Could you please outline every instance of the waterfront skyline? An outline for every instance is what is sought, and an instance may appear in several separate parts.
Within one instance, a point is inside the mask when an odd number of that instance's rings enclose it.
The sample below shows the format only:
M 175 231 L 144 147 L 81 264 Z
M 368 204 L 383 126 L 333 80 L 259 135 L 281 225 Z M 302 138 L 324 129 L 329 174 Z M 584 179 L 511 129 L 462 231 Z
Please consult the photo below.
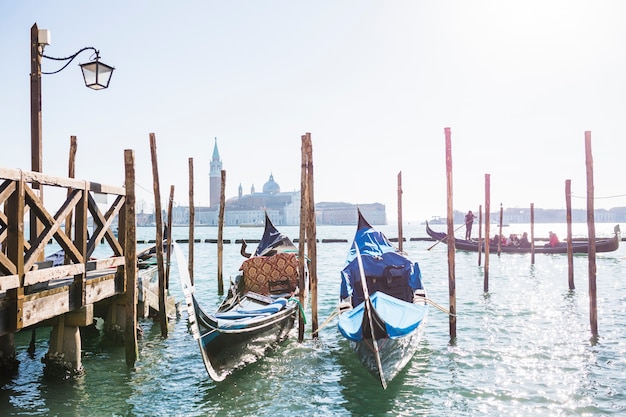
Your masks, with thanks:
M 196 205 L 208 205 L 209 161 L 216 136 L 227 175 L 226 198 L 236 197 L 239 185 L 261 184 L 270 171 L 280 180 L 283 191 L 300 189 L 300 135 L 312 133 L 316 202 L 384 203 L 390 220 L 397 211 L 397 174 L 402 171 L 404 220 L 420 220 L 447 213 L 444 127 L 452 128 L 454 209 L 477 211 L 485 202 L 485 173 L 491 176 L 491 206 L 565 208 L 564 183 L 571 178 L 573 208 L 586 208 L 585 131 L 592 131 L 595 208 L 626 207 L 626 185 L 614 172 L 623 157 L 615 148 L 625 135 L 620 116 L 626 111 L 623 75 L 626 70 L 626 58 L 620 53 L 626 41 L 626 4 L 618 2 L 565 1 L 441 2 L 436 3 L 363 1 L 296 3 L 280 1 L 256 2 L 114 2 L 95 18 L 79 1 L 67 1 L 62 4 L 21 2 L 3 5 L 0 15 L 0 43 L 4 64 L 0 69 L 3 92 L 3 146 L 0 167 L 30 169 L 29 52 L 30 27 L 35 23 L 52 34 L 46 55 L 64 57 L 87 45 L 98 48 L 103 61 L 116 67 L 109 89 L 97 92 L 84 88 L 77 65 L 90 59 L 87 53 L 61 73 L 43 77 L 43 171 L 49 175 L 66 176 L 70 134 L 78 137 L 76 177 L 114 185 L 123 184 L 123 149 L 135 149 L 138 199 L 151 204 L 152 182 L 148 134 L 156 134 L 162 197 L 172 183 L 176 188 L 176 204 L 187 205 L 188 158 L 194 158 Z M 60 67 L 44 59 L 44 71 L 54 71 Z

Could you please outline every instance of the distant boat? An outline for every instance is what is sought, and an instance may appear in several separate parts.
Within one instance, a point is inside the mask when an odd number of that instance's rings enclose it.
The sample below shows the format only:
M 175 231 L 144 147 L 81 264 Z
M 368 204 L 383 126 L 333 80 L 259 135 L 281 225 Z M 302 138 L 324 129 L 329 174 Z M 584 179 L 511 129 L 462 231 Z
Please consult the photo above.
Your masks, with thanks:
M 258 360 L 288 337 L 300 310 L 298 296 L 303 291 L 305 301 L 308 290 L 308 270 L 305 262 L 305 276 L 300 281 L 298 250 L 289 238 L 278 231 L 266 215 L 265 232 L 252 257 L 242 249 L 241 253 L 249 258 L 242 263 L 240 271 L 231 286 L 226 297 L 213 314 L 207 314 L 200 306 L 186 268 L 178 259 L 181 250 L 175 245 L 180 278 L 187 304 L 191 329 L 194 336 L 198 341 L 202 358 L 209 376 L 215 381 L 221 381 L 238 369 Z M 304 287 L 300 288 L 301 281 Z
M 243 223 L 239 224 L 239 227 L 246 227 L 244 228 L 253 227 L 263 227 L 264 225 L 263 223 L 259 222 L 249 222 L 247 223 Z
M 359 210 L 357 231 L 341 275 L 339 331 L 349 342 L 352 349 L 366 369 L 379 380 L 383 388 L 404 368 L 414 355 L 424 330 L 428 311 L 428 306 L 418 264 L 414 263 L 397 250 L 382 233 L 376 231 L 363 217 Z
M 618 249 L 621 238 L 620 226 L 616 225 L 614 229 L 615 236 L 610 238 L 600 238 L 596 239 L 596 252 L 612 252 Z M 534 253 L 543 253 L 562 254 L 568 252 L 567 242 L 560 242 L 558 246 L 552 247 L 548 245 L 534 245 Z M 465 251 L 478 252 L 478 240 L 468 240 L 455 238 L 455 249 Z M 500 252 L 507 253 L 531 253 L 531 248 L 527 247 L 504 245 L 500 245 Z M 572 247 L 573 253 L 588 253 L 589 247 L 588 240 L 576 241 L 572 242 Z M 427 234 L 432 238 L 447 244 L 447 234 L 443 232 L 437 232 L 431 229 L 427 223 L 426 228 Z M 497 244 L 490 244 L 490 252 L 497 252 Z M 481 250 L 485 251 L 484 241 Z

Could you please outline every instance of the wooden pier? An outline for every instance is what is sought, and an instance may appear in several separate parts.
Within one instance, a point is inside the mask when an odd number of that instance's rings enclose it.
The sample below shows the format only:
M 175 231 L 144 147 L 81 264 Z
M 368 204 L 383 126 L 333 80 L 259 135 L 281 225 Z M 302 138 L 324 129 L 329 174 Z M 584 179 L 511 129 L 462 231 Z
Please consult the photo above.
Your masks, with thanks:
M 94 324 L 94 317 L 103 317 L 106 330 L 119 333 L 126 344 L 133 343 L 136 351 L 137 317 L 146 317 L 153 311 L 159 311 L 158 298 L 157 265 L 147 263 L 150 254 L 144 253 L 137 264 L 134 206 L 134 177 L 132 187 L 127 187 L 110 186 L 78 179 L 54 177 L 35 172 L 0 168 L 0 202 L 4 208 L 0 214 L 0 371 L 5 375 L 17 371 L 14 337 L 14 333 L 43 326 L 52 326 L 49 351 L 44 360 L 47 369 L 71 375 L 82 373 L 80 328 Z M 43 191 L 67 196 L 54 213 L 50 211 L 43 204 Z M 45 258 L 45 247 L 51 241 L 57 243 L 62 251 L 57 261 Z M 112 254 L 107 258 L 93 259 L 92 255 L 98 245 L 107 245 Z M 97 194 L 103 194 L 113 201 L 103 213 L 98 206 Z M 114 234 L 111 225 L 119 218 L 119 238 Z M 127 361 L 134 362 L 135 358 L 127 350 Z M 170 315 L 174 304 L 170 297 L 168 304 Z M 127 267 L 129 258 L 136 263 L 132 268 Z

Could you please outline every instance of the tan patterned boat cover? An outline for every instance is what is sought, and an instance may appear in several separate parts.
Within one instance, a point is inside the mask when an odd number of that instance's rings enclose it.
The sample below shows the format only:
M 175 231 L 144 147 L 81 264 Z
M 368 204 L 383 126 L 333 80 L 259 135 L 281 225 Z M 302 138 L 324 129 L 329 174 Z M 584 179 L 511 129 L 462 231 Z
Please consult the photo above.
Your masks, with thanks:
M 240 269 L 243 271 L 244 283 L 244 290 L 266 295 L 273 294 L 278 294 L 293 293 L 298 285 L 299 265 L 298 259 L 295 253 L 278 253 L 271 256 L 258 256 L 252 257 L 244 261 Z

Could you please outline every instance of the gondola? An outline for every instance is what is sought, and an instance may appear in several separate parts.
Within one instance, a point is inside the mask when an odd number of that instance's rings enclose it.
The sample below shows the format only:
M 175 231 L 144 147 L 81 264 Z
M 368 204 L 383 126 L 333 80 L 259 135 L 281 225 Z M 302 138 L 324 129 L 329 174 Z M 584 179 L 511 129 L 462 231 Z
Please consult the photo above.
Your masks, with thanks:
M 612 252 L 618 249 L 621 238 L 620 225 L 616 225 L 614 229 L 615 236 L 608 238 L 599 238 L 595 240 L 596 248 L 596 252 Z M 534 253 L 555 254 L 562 254 L 568 252 L 567 242 L 560 242 L 559 245 L 553 247 L 547 244 L 534 245 Z M 477 240 L 455 239 L 455 249 L 465 251 L 478 252 L 479 244 Z M 500 245 L 500 253 L 530 253 L 533 248 L 507 245 Z M 572 241 L 572 248 L 573 253 L 588 253 L 589 249 L 589 244 L 587 240 L 582 241 Z M 432 238 L 447 244 L 447 234 L 443 232 L 437 232 L 431 229 L 426 222 L 426 233 Z M 490 246 L 490 252 L 494 252 L 498 251 L 498 245 L 492 243 Z M 485 245 L 482 241 L 481 250 L 485 252 Z
M 304 279 L 300 280 L 300 264 L 297 254 L 298 250 L 289 238 L 278 231 L 266 214 L 264 234 L 252 256 L 246 254 L 243 247 L 241 253 L 250 257 L 243 262 L 238 274 L 231 284 L 226 297 L 213 314 L 207 314 L 201 307 L 196 295 L 183 262 L 179 262 L 180 248 L 175 247 L 181 281 L 187 304 L 191 332 L 198 341 L 202 358 L 210 378 L 218 382 L 223 380 L 237 370 L 256 361 L 287 339 L 302 306 L 298 299 L 300 290 L 306 300 L 308 285 L 307 267 L 305 261 L 304 270 Z
M 392 245 L 385 235 L 372 228 L 359 211 L 357 230 L 341 274 L 340 297 L 338 329 L 365 368 L 380 381 L 384 389 L 406 365 L 414 355 L 424 330 L 428 313 L 428 306 L 418 263 L 414 263 Z

